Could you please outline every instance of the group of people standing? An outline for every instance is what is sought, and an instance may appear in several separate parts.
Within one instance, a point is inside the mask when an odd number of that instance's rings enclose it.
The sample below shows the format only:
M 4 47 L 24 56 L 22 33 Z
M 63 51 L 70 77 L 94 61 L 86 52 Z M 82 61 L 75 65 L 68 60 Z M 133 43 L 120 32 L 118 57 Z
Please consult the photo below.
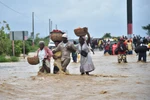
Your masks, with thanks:
M 122 62 L 127 63 L 127 60 L 126 55 L 132 55 L 134 50 L 137 53 L 138 57 L 138 62 L 143 61 L 141 62 L 145 62 L 147 61 L 146 56 L 147 58 L 146 52 L 149 51 L 150 47 L 150 41 L 149 41 L 145 38 L 137 38 L 136 41 L 140 41 L 135 43 L 135 36 L 132 41 L 132 39 L 128 39 L 124 37 L 121 37 L 118 42 L 117 40 L 112 46 L 112 47 L 109 46 L 111 45 L 108 43 L 106 43 L 105 47 L 104 45 L 105 50 L 104 51 L 104 55 L 106 52 L 110 53 L 110 48 L 111 48 L 112 48 L 111 53 L 112 51 L 112 55 L 118 55 L 118 63 L 122 63 L 120 62 L 124 61 Z
M 87 34 L 88 37 L 86 41 L 86 39 L 85 36 L 80 36 L 79 39 L 79 44 L 75 45 L 71 42 L 68 41 L 68 39 L 67 34 L 62 34 L 62 41 L 56 41 L 54 42 L 56 46 L 57 47 L 52 50 L 51 50 L 47 47 L 45 45 L 43 41 L 42 41 L 39 43 L 40 47 L 38 50 L 37 55 L 39 59 L 40 67 L 39 73 L 50 73 L 50 58 L 53 57 L 54 59 L 54 69 L 53 73 L 55 74 L 62 73 L 68 73 L 67 68 L 71 60 L 70 56 L 72 52 L 73 53 L 74 53 L 78 52 L 81 56 L 80 63 L 80 69 L 81 75 L 87 74 L 88 76 L 89 74 L 89 72 L 93 71 L 95 69 L 90 53 L 90 49 L 89 45 L 90 41 L 90 34 L 88 32 L 87 28 L 84 28 L 84 30 Z M 75 58 L 74 60 L 76 60 Z

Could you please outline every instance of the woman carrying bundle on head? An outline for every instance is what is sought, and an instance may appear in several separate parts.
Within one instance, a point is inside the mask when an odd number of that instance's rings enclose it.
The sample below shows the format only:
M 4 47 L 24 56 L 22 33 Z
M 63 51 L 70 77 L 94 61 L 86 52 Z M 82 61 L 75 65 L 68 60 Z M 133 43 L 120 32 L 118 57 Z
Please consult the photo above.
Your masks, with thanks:
M 74 31 L 77 36 L 79 36 L 79 44 L 77 45 L 77 49 L 80 54 L 81 54 L 81 55 L 80 65 L 81 63 L 80 68 L 81 75 L 85 75 L 83 74 L 87 73 L 85 74 L 89 75 L 89 72 L 93 71 L 95 69 L 90 53 L 90 49 L 88 45 L 90 42 L 90 34 L 88 33 L 88 29 L 87 28 L 83 28 L 83 31 L 86 33 L 82 34 L 77 34 L 76 31 L 77 33 L 76 28 Z M 88 38 L 86 41 L 85 35 L 89 36 L 88 37 Z

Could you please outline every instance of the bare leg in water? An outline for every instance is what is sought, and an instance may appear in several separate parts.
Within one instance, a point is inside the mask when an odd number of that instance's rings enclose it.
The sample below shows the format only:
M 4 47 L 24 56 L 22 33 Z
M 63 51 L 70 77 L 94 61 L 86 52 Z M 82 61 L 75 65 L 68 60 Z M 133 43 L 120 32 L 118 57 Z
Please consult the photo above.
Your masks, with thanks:
M 40 68 L 40 72 L 44 73 L 44 69 L 46 72 L 46 73 L 50 73 L 50 69 L 51 68 L 47 67 L 45 60 L 43 60 L 43 65 L 41 69 Z

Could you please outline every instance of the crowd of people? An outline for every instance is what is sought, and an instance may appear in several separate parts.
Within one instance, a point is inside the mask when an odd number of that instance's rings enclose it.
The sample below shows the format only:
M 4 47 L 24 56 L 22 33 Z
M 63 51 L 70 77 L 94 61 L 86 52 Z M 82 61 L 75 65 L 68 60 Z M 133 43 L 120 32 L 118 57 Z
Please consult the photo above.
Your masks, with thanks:
M 85 36 L 81 36 L 79 37 L 79 41 L 78 45 L 75 41 L 73 43 L 69 41 L 68 40 L 67 34 L 63 34 L 62 37 L 62 41 L 56 41 L 54 42 L 56 47 L 52 50 L 45 46 L 45 45 L 44 41 L 40 41 L 39 46 L 40 48 L 38 49 L 37 56 L 39 59 L 39 64 L 40 66 L 39 73 L 50 73 L 50 60 L 52 56 L 54 60 L 54 68 L 53 73 L 55 74 L 64 73 L 68 73 L 67 68 L 71 60 L 70 54 L 71 55 L 72 53 L 72 59 L 76 64 L 78 55 L 79 53 L 81 57 L 80 60 L 80 71 L 81 75 L 85 75 L 83 74 L 89 75 L 89 72 L 93 71 L 95 69 L 90 52 L 92 51 L 94 55 L 95 44 L 97 42 L 92 41 L 88 32 L 87 28 L 84 28 L 87 34 L 87 39 Z M 139 36 L 134 36 L 133 39 L 129 39 L 126 37 L 123 36 L 119 38 L 112 42 L 108 39 L 107 41 L 102 39 L 98 40 L 97 43 L 99 50 L 104 50 L 104 54 L 109 53 L 107 54 L 118 55 L 118 63 L 121 63 L 122 61 L 125 63 L 127 63 L 127 55 L 132 55 L 134 50 L 137 53 L 138 57 L 138 61 L 142 61 L 145 62 L 147 61 L 146 57 L 146 53 L 150 48 L 150 39 L 143 38 Z
M 134 51 L 135 51 L 135 52 L 138 56 L 138 61 L 141 61 L 141 58 L 143 58 L 143 62 L 146 62 L 146 52 L 149 51 L 150 47 L 150 39 L 143 37 L 138 36 L 134 36 L 133 39 L 129 39 L 126 37 L 123 36 L 119 38 L 118 41 L 113 42 L 113 44 L 110 44 L 110 40 L 101 42 L 101 43 L 104 43 L 100 45 L 103 45 L 104 53 L 105 54 L 107 53 L 113 55 L 118 55 L 118 63 L 121 63 L 121 61 L 125 61 L 123 62 L 127 63 L 126 55 L 132 55 Z M 150 52 L 149 53 L 150 55 Z

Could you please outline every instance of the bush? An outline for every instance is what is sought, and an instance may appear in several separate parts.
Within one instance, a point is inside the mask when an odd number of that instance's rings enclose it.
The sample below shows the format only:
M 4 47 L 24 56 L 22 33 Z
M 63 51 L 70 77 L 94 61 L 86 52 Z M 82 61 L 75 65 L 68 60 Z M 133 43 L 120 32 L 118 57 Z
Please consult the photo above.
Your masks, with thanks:
M 7 58 L 6 60 L 5 56 L 1 55 L 0 58 L 0 62 L 7 62 Z
M 28 54 L 30 52 L 31 48 L 32 44 L 31 46 L 30 43 L 27 41 L 25 41 L 25 54 Z M 22 55 L 23 53 L 23 43 L 22 45 Z
M 19 58 L 14 56 L 10 56 L 12 57 L 10 58 L 12 62 L 18 62 L 19 60 Z
M 49 42 L 49 36 L 45 38 L 36 38 L 34 42 L 34 46 L 31 46 L 30 48 L 30 52 L 34 52 L 38 50 L 39 46 L 39 41 L 44 41 L 45 42 L 45 46 L 47 46 Z M 29 40 L 28 39 L 28 41 L 29 41 Z
M 3 55 L 1 55 L 0 58 L 0 62 L 18 62 L 19 60 L 19 58 L 14 56 L 12 56 L 9 58 L 7 58 Z
M 23 49 L 22 42 L 22 41 L 17 40 L 19 41 L 14 41 L 14 44 L 15 56 L 19 57 L 22 52 L 22 47 Z M 13 51 L 12 46 L 10 46 L 9 53 L 9 54 L 11 57 L 13 53 L 12 49 Z
M 30 53 L 31 52 L 36 52 L 37 51 L 39 47 L 38 46 L 35 46 L 31 47 Z
M 7 54 L 9 51 L 10 46 L 11 42 L 7 36 L 8 35 L 4 33 L 6 32 L 0 30 L 0 55 L 5 54 L 3 53 Z
M 19 57 L 22 52 L 22 47 L 23 49 L 22 43 L 23 45 L 22 41 L 18 40 L 19 41 L 15 41 L 15 56 Z
M 5 29 L 6 26 L 6 28 L 8 30 L 10 30 L 9 25 L 6 24 L 7 25 L 5 26 L 2 25 L 2 27 L 0 27 L 0 55 L 4 54 L 9 56 L 13 56 L 12 42 L 9 38 L 10 34 L 6 34 Z M 33 48 L 32 45 L 32 40 L 30 37 L 29 39 L 25 41 L 25 54 L 28 54 L 30 52 L 35 52 L 39 47 L 39 41 L 43 40 L 44 42 L 45 40 L 45 44 L 47 47 L 49 40 L 49 36 L 48 36 L 44 38 L 39 38 L 38 35 L 37 35 L 34 41 L 35 44 Z M 22 52 L 23 54 L 23 41 L 19 40 L 15 40 L 14 42 L 15 56 L 19 57 Z M 5 59 L 5 56 L 4 56 L 0 58 L 2 59 L 0 60 L 5 61 L 9 59 Z M 5 25 L 5 23 L 7 22 L 3 22 L 4 24 Z M 1 26 L 1 22 L 0 25 Z

